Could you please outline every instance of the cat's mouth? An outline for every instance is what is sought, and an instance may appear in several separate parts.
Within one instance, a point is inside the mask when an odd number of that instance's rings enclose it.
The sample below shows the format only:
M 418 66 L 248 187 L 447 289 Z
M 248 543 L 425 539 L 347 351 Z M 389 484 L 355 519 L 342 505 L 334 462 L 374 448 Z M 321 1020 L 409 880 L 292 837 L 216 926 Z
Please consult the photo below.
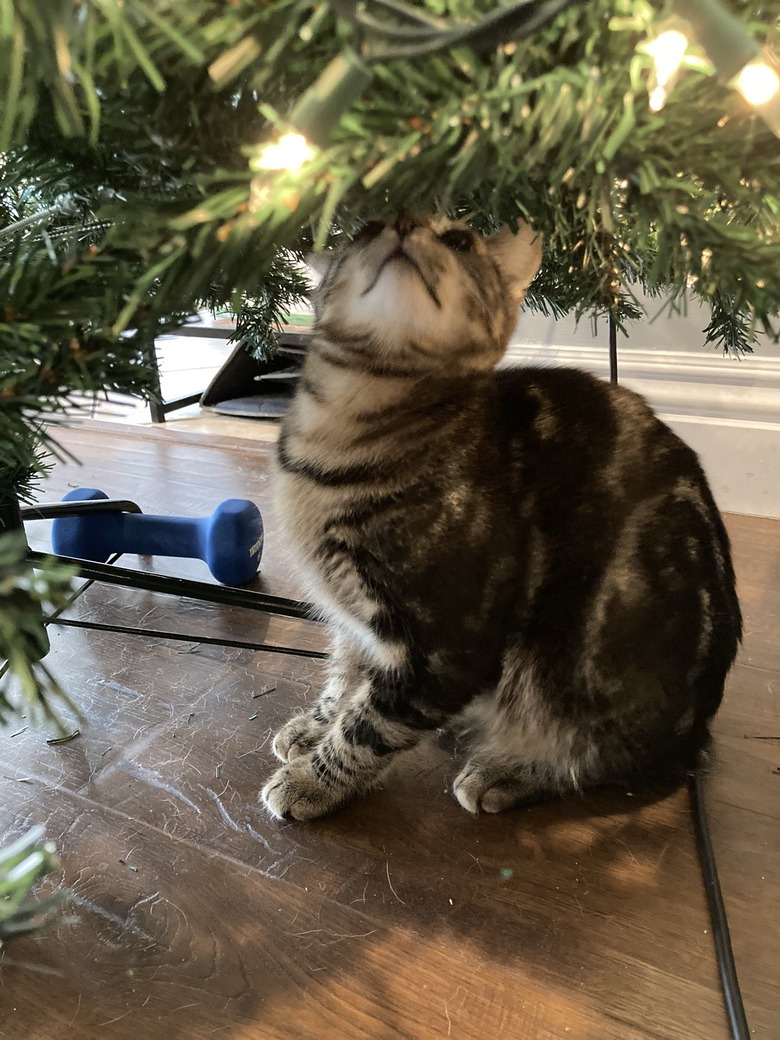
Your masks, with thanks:
M 416 261 L 399 245 L 385 257 L 379 266 L 374 277 L 360 296 L 364 296 L 374 289 L 386 267 L 392 262 L 399 262 L 410 267 L 415 271 L 436 307 L 441 309 L 441 303 L 434 287 L 426 277 Z

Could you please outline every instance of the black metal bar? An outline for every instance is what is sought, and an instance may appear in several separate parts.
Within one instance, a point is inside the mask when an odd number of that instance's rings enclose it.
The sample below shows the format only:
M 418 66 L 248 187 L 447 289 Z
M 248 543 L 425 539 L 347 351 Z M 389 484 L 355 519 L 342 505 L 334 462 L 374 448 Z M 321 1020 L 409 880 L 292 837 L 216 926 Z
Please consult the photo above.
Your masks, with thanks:
M 142 513 L 140 506 L 129 500 L 93 499 L 95 500 L 76 500 L 52 503 L 41 503 L 21 509 L 21 516 L 23 520 L 45 520 L 86 515 L 93 513 L 114 512 Z
M 151 381 L 151 388 L 153 392 L 153 398 L 149 402 L 151 419 L 153 423 L 165 423 L 165 417 L 160 380 L 159 365 L 154 337 L 150 336 L 145 343 L 143 350 L 152 373 Z
M 61 556 L 52 557 L 32 550 L 28 554 L 28 559 L 35 565 L 40 565 L 46 560 L 52 558 L 76 568 L 80 577 L 136 589 L 255 610 L 308 621 L 318 621 L 312 614 L 315 608 L 310 603 L 283 598 L 230 586 L 216 585 L 200 581 L 144 572 Z
M 275 333 L 275 337 L 280 347 L 286 346 L 306 349 L 310 344 L 314 336 L 314 331 L 312 327 L 311 331 L 293 332 L 283 330 Z
M 236 334 L 234 326 L 211 326 L 197 323 L 193 323 L 179 327 L 174 331 L 165 334 L 159 338 L 186 337 L 190 337 L 220 339 L 229 339 Z
M 150 416 L 152 423 L 159 424 L 165 422 L 165 413 L 161 403 L 155 400 L 149 400 Z
M 165 334 L 163 338 L 194 337 L 199 338 L 222 339 L 228 340 L 236 336 L 236 330 L 234 326 L 211 326 L 198 324 L 184 325 L 173 332 Z M 282 329 L 283 330 L 273 330 L 274 337 L 280 345 L 285 345 L 306 347 L 312 339 L 313 331 L 294 332 Z
M 609 360 L 610 380 L 614 383 L 618 383 L 618 365 L 617 342 L 617 326 L 613 315 L 610 311 L 608 318 L 609 342 Z
M 184 634 L 163 630 L 150 629 L 133 626 L 111 624 L 52 616 L 47 619 L 47 624 L 83 629 L 141 636 L 145 637 L 212 645 L 293 656 L 297 656 L 318 659 L 326 659 L 330 656 L 328 652 L 296 648 L 285 647 L 272 644 L 257 644 L 240 640 Z
M 203 395 L 203 391 L 183 397 L 165 402 L 160 406 L 164 414 L 198 403 Z

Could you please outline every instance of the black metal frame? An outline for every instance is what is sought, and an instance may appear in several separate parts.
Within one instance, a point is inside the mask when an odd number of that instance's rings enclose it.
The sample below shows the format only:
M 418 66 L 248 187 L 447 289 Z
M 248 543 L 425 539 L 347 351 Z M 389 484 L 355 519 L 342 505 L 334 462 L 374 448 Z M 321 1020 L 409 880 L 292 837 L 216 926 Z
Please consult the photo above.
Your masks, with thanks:
M 313 608 L 311 604 L 231 586 L 216 585 L 195 580 L 141 571 L 64 556 L 55 556 L 57 560 L 76 569 L 79 577 L 139 590 L 159 593 L 259 611 L 301 620 L 316 620 L 312 615 Z M 30 549 L 27 558 L 35 566 L 39 566 L 52 557 Z
M 614 383 L 618 383 L 618 360 L 617 337 L 617 323 L 614 315 L 611 311 L 608 317 L 609 360 L 609 371 L 610 381 Z
M 38 503 L 33 506 L 19 507 L 19 512 L 22 520 L 51 519 L 81 516 L 96 512 L 115 512 L 119 511 L 139 514 L 143 511 L 137 504 L 129 500 L 94 499 L 90 500 L 74 500 L 66 502 L 44 503 Z
M 313 604 L 230 586 L 225 586 L 167 575 L 139 571 L 109 563 L 98 563 L 65 556 L 40 553 L 28 547 L 26 558 L 35 568 L 52 559 L 75 568 L 78 575 L 91 583 L 97 581 L 129 588 L 254 610 L 279 616 L 316 622 Z M 77 500 L 20 507 L 19 502 L 13 499 L 0 504 L 0 524 L 7 530 L 24 530 L 24 521 L 72 517 L 114 511 L 141 513 L 140 507 L 130 500 Z M 196 642 L 314 658 L 327 658 L 324 652 L 243 641 L 140 628 L 136 626 L 66 619 L 56 614 L 46 617 L 46 623 L 74 627 L 190 642 Z
M 150 409 L 152 423 L 164 423 L 167 414 L 199 402 L 203 396 L 201 391 L 184 397 L 165 402 L 161 401 L 149 401 Z
M 258 644 L 243 640 L 189 634 L 164 630 L 151 629 L 132 626 L 103 623 L 58 617 L 48 618 L 48 623 L 65 627 L 135 635 L 144 637 L 241 649 L 260 650 L 281 655 L 300 656 L 318 659 L 328 659 L 329 653 L 322 651 L 293 648 L 270 644 Z

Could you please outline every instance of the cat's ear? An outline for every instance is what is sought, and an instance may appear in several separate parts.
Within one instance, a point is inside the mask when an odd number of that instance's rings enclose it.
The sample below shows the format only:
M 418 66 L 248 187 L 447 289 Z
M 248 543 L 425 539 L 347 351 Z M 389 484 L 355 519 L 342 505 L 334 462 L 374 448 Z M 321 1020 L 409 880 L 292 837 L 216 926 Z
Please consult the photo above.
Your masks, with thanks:
M 541 266 L 543 246 L 543 235 L 535 231 L 524 221 L 520 220 L 515 233 L 506 225 L 487 239 L 487 244 L 513 295 L 518 304 L 522 302 L 529 286 Z

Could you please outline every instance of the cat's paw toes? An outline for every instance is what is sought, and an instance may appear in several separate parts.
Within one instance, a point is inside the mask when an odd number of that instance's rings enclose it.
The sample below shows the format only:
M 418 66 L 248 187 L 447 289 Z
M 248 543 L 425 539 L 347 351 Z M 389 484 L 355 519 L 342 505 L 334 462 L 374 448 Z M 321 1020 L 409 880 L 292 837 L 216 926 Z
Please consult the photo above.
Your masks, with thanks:
M 527 791 L 517 785 L 511 784 L 505 786 L 499 785 L 494 786 L 481 793 L 480 806 L 483 811 L 489 813 L 498 813 L 511 808 L 527 800 Z
M 487 770 L 479 766 L 467 765 L 454 781 L 453 790 L 455 797 L 462 807 L 475 815 L 481 811 L 492 813 L 499 813 L 529 799 L 526 785 L 512 778 L 500 779 L 493 770 Z
M 321 727 L 308 715 L 300 715 L 291 719 L 277 732 L 272 745 L 273 752 L 280 761 L 288 762 L 311 750 L 316 743 L 320 735 Z
M 337 792 L 322 782 L 313 771 L 310 756 L 299 756 L 278 770 L 262 790 L 261 795 L 262 800 L 269 812 L 278 819 L 310 820 L 326 814 L 335 808 L 342 799 Z
M 453 784 L 453 794 L 460 805 L 470 813 L 476 814 L 480 811 L 482 794 L 485 789 L 485 782 L 479 770 L 466 766 L 456 778 Z

